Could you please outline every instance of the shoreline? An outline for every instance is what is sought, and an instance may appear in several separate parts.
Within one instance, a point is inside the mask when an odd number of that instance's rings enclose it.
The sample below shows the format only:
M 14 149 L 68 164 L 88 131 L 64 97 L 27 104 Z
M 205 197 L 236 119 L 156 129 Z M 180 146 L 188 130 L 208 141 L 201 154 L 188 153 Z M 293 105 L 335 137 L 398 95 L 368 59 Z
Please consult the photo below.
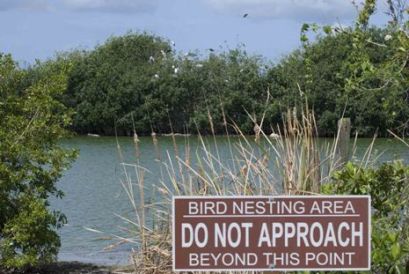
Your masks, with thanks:
M 239 134 L 228 134 L 230 135 L 222 134 L 214 134 L 216 135 L 208 134 L 198 134 L 194 133 L 188 134 L 174 133 L 176 134 L 166 133 L 155 133 L 154 135 L 146 134 L 137 135 L 138 138 L 144 137 L 174 137 L 178 138 L 183 137 L 183 138 L 194 137 L 200 137 L 198 136 L 207 137 L 232 137 L 234 138 L 243 136 Z M 85 134 L 81 134 L 73 132 L 69 138 L 76 137 L 102 138 L 107 137 L 116 138 L 114 137 L 123 138 L 135 138 L 131 135 L 120 135 L 116 136 L 114 135 L 92 134 L 91 133 Z M 376 139 L 394 139 L 396 138 L 392 135 L 388 136 L 377 136 Z M 335 139 L 337 136 L 317 136 L 317 138 L 328 139 Z M 358 136 L 357 139 L 370 139 L 374 138 L 374 136 Z M 266 134 L 266 136 L 272 139 L 276 139 L 280 136 L 271 136 L 271 134 Z M 255 134 L 243 134 L 247 137 L 255 137 Z M 351 135 L 350 138 L 353 139 L 355 138 L 355 135 Z M 404 139 L 409 138 L 409 136 L 405 136 Z
M 0 272 L 6 274 L 58 274 L 82 274 L 86 273 L 93 274 L 103 274 L 126 273 L 126 267 L 101 265 L 89 263 L 85 263 L 77 261 L 58 261 L 53 263 L 42 265 L 35 267 L 29 267 L 17 270 L 18 269 L 6 269 L 0 268 Z
M 134 273 L 134 268 L 130 265 L 107 265 L 81 262 L 76 260 L 70 261 L 66 261 L 57 261 L 52 263 L 41 265 L 34 267 L 27 267 L 20 269 L 7 269 L 0 267 L 0 273 L 5 274 L 123 274 Z

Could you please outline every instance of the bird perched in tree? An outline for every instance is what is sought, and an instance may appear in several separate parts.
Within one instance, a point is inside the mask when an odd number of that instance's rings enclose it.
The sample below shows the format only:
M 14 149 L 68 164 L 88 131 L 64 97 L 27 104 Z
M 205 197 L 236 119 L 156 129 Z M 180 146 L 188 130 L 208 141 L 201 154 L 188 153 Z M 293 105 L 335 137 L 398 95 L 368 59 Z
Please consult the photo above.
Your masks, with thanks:
M 162 53 L 163 58 L 166 58 L 166 52 L 163 50 L 161 50 L 161 55 Z
M 207 49 L 211 52 L 212 52 L 216 51 L 212 48 Z

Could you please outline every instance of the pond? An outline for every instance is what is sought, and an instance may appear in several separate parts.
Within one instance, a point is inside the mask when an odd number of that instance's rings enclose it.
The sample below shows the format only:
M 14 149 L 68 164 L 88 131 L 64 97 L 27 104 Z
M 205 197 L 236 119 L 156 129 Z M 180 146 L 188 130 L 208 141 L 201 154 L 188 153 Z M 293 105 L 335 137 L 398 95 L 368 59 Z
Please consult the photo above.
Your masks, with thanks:
M 59 231 L 62 243 L 59 256 L 60 260 L 73 260 L 107 265 L 126 264 L 132 246 L 124 244 L 112 249 L 105 248 L 116 241 L 112 235 L 120 235 L 124 233 L 122 228 L 127 226 L 126 222 L 115 215 L 125 216 L 132 212 L 129 200 L 120 182 L 123 172 L 120 162 L 135 162 L 135 151 L 132 138 L 126 137 L 118 137 L 119 150 L 117 143 L 117 139 L 113 137 L 75 137 L 63 142 L 64 147 L 78 149 L 80 153 L 78 158 L 73 164 L 71 169 L 67 170 L 58 183 L 58 187 L 66 193 L 63 199 L 51 201 L 52 207 L 65 213 L 69 222 Z M 152 171 L 145 179 L 145 185 L 148 190 L 151 184 L 158 184 L 158 163 L 155 159 L 161 157 L 166 158 L 169 151 L 171 158 L 174 152 L 174 144 L 171 137 L 158 137 L 158 147 L 153 144 L 151 137 L 141 137 L 139 143 L 140 165 Z M 382 162 L 397 159 L 402 159 L 409 163 L 409 149 L 401 141 L 390 139 L 377 139 L 373 149 L 380 155 L 377 161 Z M 197 137 L 192 136 L 188 138 L 176 137 L 176 146 L 182 155 L 187 143 L 191 149 L 189 153 L 195 153 L 200 145 Z M 230 141 L 225 137 L 216 137 L 217 148 L 221 159 L 230 159 L 229 141 L 236 142 L 239 137 L 233 137 Z M 371 142 L 371 139 L 358 139 L 356 154 L 358 158 L 362 156 Z M 204 141 L 211 144 L 215 141 L 212 137 L 205 137 Z M 325 139 L 320 139 L 320 143 L 325 144 L 331 140 Z M 105 233 L 96 233 L 87 228 L 96 229 Z

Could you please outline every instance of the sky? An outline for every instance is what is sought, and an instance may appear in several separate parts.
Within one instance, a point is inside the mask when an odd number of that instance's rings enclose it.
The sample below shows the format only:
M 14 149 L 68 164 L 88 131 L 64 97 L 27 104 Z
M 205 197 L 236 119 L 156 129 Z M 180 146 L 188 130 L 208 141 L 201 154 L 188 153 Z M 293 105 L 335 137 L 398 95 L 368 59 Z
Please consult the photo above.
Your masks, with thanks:
M 198 50 L 205 53 L 210 47 L 219 51 L 242 45 L 252 54 L 259 54 L 273 61 L 277 61 L 300 45 L 299 38 L 300 27 L 305 22 L 314 22 L 322 24 L 333 24 L 350 25 L 358 12 L 350 0 L 0 0 L 0 52 L 11 53 L 20 64 L 30 64 L 36 59 L 44 60 L 52 57 L 56 52 L 74 49 L 92 49 L 110 37 L 124 34 L 130 31 L 144 31 L 164 37 L 175 42 L 177 52 L 186 52 L 190 50 Z M 380 6 L 375 22 L 380 25 L 384 17 Z M 247 18 L 242 17 L 247 13 Z

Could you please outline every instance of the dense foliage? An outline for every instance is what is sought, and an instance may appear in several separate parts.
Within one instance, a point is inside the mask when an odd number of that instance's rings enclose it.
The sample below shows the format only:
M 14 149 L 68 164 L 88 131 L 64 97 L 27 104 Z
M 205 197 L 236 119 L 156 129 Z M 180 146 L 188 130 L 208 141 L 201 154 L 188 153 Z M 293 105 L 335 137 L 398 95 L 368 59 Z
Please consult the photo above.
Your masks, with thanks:
M 134 128 L 139 134 L 148 134 L 152 131 L 164 133 L 173 132 L 198 132 L 209 133 L 211 127 L 218 135 L 226 132 L 224 125 L 233 121 L 246 133 L 253 133 L 253 117 L 260 118 L 266 111 L 264 127 L 266 131 L 282 122 L 282 113 L 291 107 L 303 105 L 306 101 L 315 110 L 320 135 L 335 135 L 337 119 L 344 115 L 351 118 L 353 129 L 363 136 L 371 135 L 376 131 L 385 136 L 388 129 L 405 134 L 409 117 L 407 69 L 402 62 L 390 62 L 396 59 L 396 49 L 399 44 L 399 35 L 390 27 L 382 28 L 371 28 L 359 29 L 359 38 L 355 28 L 331 28 L 321 33 L 313 43 L 305 42 L 303 48 L 295 51 L 275 65 L 268 64 L 259 56 L 250 56 L 241 48 L 203 56 L 196 53 L 176 54 L 169 42 L 159 37 L 144 33 L 140 34 L 130 33 L 124 36 L 111 38 L 104 44 L 89 52 L 74 52 L 49 61 L 59 63 L 70 59 L 74 65 L 72 72 L 69 76 L 67 92 L 64 96 L 64 103 L 75 110 L 73 129 L 79 133 L 130 134 Z M 35 68 L 30 68 L 29 74 L 38 74 Z
M 346 28 L 303 24 L 301 31 L 302 47 L 273 65 L 258 56 L 250 56 L 242 47 L 224 52 L 210 50 L 209 54 L 201 55 L 196 52 L 177 54 L 170 42 L 160 37 L 145 33 L 129 33 L 123 36 L 110 38 L 103 44 L 90 51 L 79 52 L 75 51 L 46 62 L 63 63 L 69 61 L 74 65 L 69 77 L 67 91 L 62 98 L 62 102 L 75 111 L 72 130 L 81 133 L 89 133 L 129 135 L 135 129 L 138 134 L 148 134 L 152 131 L 163 133 L 178 132 L 226 133 L 226 123 L 234 122 L 246 133 L 253 133 L 254 118 L 260 119 L 265 111 L 264 129 L 268 131 L 282 122 L 282 114 L 289 108 L 303 106 L 306 102 L 314 109 L 320 135 L 330 136 L 335 134 L 337 119 L 344 115 L 351 118 L 353 129 L 363 136 L 369 136 L 377 132 L 385 137 L 388 129 L 406 135 L 409 121 L 407 47 L 407 34 L 403 21 L 392 21 L 384 27 L 368 27 L 368 21 L 374 10 L 375 1 L 369 1 L 359 15 L 355 26 Z M 38 77 L 40 65 L 27 70 L 30 77 Z M 310 32 L 317 33 L 314 43 L 309 41 Z M 401 18 L 396 13 L 392 18 Z M 229 125 L 227 131 L 234 131 Z
M 244 51 L 239 49 L 220 54 L 211 54 L 202 60 L 194 52 L 181 56 L 175 55 L 171 45 L 162 39 L 152 35 L 131 33 L 124 36 L 109 39 L 106 43 L 98 47 L 94 51 L 83 53 L 82 58 L 78 58 L 69 79 L 65 103 L 76 110 L 73 129 L 81 133 L 93 132 L 103 134 L 128 134 L 135 128 L 138 133 L 147 134 L 153 130 L 166 133 L 172 131 L 181 132 L 201 130 L 206 131 L 209 127 L 209 115 L 213 117 L 215 130 L 219 133 L 224 132 L 221 105 L 229 117 L 241 126 L 248 132 L 254 127 L 246 112 L 262 112 L 261 108 L 265 101 L 267 86 L 261 60 L 256 57 L 249 57 Z
M 25 71 L 18 68 L 16 64 L 9 55 L 0 55 L 0 228 L 0 265 L 8 267 L 18 267 L 53 261 L 61 244 L 56 230 L 66 221 L 64 215 L 59 212 L 51 212 L 48 208 L 49 204 L 48 199 L 51 194 L 61 198 L 62 194 L 56 187 L 55 183 L 74 156 L 74 152 L 62 149 L 56 142 L 66 134 L 64 128 L 70 124 L 70 111 L 57 99 L 65 89 L 67 80 L 68 64 L 60 66 L 53 62 L 36 66 L 37 77 L 29 77 Z
M 359 51 L 354 44 L 356 33 L 355 29 L 349 28 L 342 29 L 336 28 L 337 32 L 332 30 L 327 34 L 320 34 L 316 43 L 306 44 L 303 50 L 297 51 L 286 58 L 279 64 L 271 69 L 273 97 L 278 98 L 280 103 L 287 106 L 302 105 L 306 99 L 316 114 L 318 127 L 321 135 L 333 135 L 336 131 L 336 120 L 343 115 L 351 118 L 353 129 L 363 136 L 369 136 L 379 129 L 379 134 L 386 135 L 388 129 L 395 130 L 405 134 L 407 127 L 407 121 L 409 117 L 408 90 L 408 79 L 397 76 L 391 76 L 389 85 L 383 86 L 376 71 L 376 67 L 383 67 L 387 61 L 392 59 L 396 51 L 390 46 L 395 38 L 385 41 L 391 33 L 390 29 L 369 28 L 362 32 L 364 42 Z M 365 60 L 361 59 L 366 56 Z
M 377 168 L 364 168 L 358 165 L 350 163 L 346 165 L 344 169 L 335 173 L 333 183 L 329 184 L 323 185 L 323 192 L 329 194 L 371 195 L 372 215 L 372 230 L 371 234 L 372 238 L 372 271 L 376 273 L 409 273 L 409 265 L 407 265 L 409 259 L 409 167 L 401 162 L 394 162 L 392 163 L 385 163 Z
M 196 52 L 176 53 L 171 43 L 163 38 L 146 33 L 129 33 L 123 36 L 111 38 L 91 51 L 73 51 L 44 62 L 56 66 L 69 62 L 74 66 L 69 76 L 67 92 L 60 96 L 60 101 L 75 111 L 72 129 L 80 134 L 89 133 L 129 135 L 135 129 L 138 134 L 179 132 L 226 133 L 226 124 L 234 122 L 246 133 L 254 133 L 254 117 L 259 122 L 265 111 L 264 129 L 268 131 L 282 122 L 282 115 L 288 108 L 304 106 L 306 101 L 314 109 L 320 136 L 331 136 L 335 134 L 337 119 L 344 115 L 351 118 L 353 129 L 362 136 L 372 136 L 376 131 L 385 137 L 388 129 L 406 135 L 409 124 L 408 42 L 407 27 L 403 11 L 393 6 L 395 1 L 386 1 L 391 5 L 390 14 L 392 20 L 383 27 L 369 27 L 369 20 L 375 9 L 375 1 L 367 1 L 357 18 L 355 26 L 345 28 L 304 24 L 301 29 L 301 47 L 274 65 L 257 56 L 248 55 L 242 47 L 222 52 L 211 49 L 204 56 Z M 34 81 L 44 73 L 41 65 L 35 65 L 27 70 L 27 80 Z M 309 42 L 310 32 L 317 34 L 313 42 Z M 227 131 L 235 131 L 229 125 Z

